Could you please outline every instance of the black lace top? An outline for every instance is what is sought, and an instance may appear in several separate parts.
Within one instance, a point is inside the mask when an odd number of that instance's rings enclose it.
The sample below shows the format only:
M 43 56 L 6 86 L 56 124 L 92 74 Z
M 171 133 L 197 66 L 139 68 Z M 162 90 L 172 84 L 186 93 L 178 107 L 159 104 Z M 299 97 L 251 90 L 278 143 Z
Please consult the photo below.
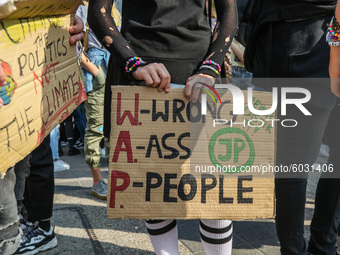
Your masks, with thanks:
M 123 0 L 122 27 L 120 34 L 110 14 L 113 0 L 91 0 L 89 8 L 88 21 L 92 29 L 101 42 L 111 53 L 113 57 L 123 68 L 129 58 L 137 56 L 148 62 L 163 62 L 171 74 L 172 82 L 184 84 L 186 79 L 197 71 L 203 60 L 211 60 L 222 65 L 224 57 L 231 43 L 237 25 L 237 10 L 235 0 L 214 0 L 217 12 L 217 26 L 212 36 L 208 19 L 206 15 L 206 5 L 205 0 Z M 216 77 L 215 73 L 209 69 L 203 69 L 199 71 Z M 179 80 L 177 76 L 183 76 Z

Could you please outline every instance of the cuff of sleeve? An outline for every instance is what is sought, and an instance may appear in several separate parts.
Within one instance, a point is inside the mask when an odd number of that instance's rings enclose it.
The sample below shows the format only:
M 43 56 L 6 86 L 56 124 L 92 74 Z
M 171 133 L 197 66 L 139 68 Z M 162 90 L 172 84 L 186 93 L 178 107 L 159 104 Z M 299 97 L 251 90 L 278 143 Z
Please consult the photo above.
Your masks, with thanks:
M 197 74 L 201 74 L 200 73 L 209 75 L 215 78 L 216 79 L 217 79 L 221 76 L 217 74 L 213 71 L 207 68 L 203 68 L 201 69 L 197 72 Z

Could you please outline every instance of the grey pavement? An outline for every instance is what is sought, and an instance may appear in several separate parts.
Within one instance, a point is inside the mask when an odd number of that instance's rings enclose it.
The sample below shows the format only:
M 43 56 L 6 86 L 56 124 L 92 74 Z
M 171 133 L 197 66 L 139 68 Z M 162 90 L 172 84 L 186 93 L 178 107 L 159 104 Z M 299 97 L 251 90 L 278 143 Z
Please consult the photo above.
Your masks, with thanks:
M 127 219 L 119 220 L 106 219 L 106 202 L 91 196 L 92 179 L 90 171 L 84 160 L 84 153 L 72 157 L 62 156 L 61 159 L 70 164 L 71 170 L 55 173 L 55 186 L 54 214 L 52 220 L 58 240 L 58 247 L 38 254 L 47 255 L 58 254 L 82 255 L 121 254 L 154 254 L 152 246 L 143 221 Z M 245 221 L 234 222 L 233 255 L 248 255 L 264 254 L 273 255 L 280 254 L 278 241 L 275 230 L 275 224 L 273 219 Z M 199 255 L 205 254 L 200 240 L 197 220 L 178 221 L 180 255 L 187 255 L 192 254 Z M 312 175 L 309 181 L 307 205 L 306 203 L 305 238 L 309 239 L 309 226 L 314 206 L 314 196 L 318 175 Z M 102 174 L 107 180 L 108 172 L 107 163 L 102 162 Z M 319 157 L 318 162 L 324 162 L 326 158 Z M 65 147 L 64 152 L 67 156 L 67 151 Z

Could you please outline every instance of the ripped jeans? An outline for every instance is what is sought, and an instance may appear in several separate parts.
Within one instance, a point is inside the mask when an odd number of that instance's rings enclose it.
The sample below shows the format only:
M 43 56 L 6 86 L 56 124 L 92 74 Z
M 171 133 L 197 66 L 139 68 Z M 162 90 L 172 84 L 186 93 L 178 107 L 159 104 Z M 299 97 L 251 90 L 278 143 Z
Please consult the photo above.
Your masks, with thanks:
M 21 235 L 21 231 L 19 229 L 19 219 L 17 209 L 17 203 L 14 191 L 14 187 L 16 182 L 16 178 L 15 176 L 14 169 L 12 166 L 7 172 L 3 179 L 0 178 L 0 254 L 8 255 L 9 254 L 13 254 L 17 249 Z

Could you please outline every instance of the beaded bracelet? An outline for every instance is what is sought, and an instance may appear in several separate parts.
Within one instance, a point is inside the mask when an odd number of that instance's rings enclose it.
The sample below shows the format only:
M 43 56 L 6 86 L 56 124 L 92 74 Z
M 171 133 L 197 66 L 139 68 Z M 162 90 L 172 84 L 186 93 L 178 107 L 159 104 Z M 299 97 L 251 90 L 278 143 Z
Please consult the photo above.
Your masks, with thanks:
M 207 60 L 203 61 L 202 65 L 208 65 L 206 64 L 211 65 L 213 65 L 217 67 L 219 73 L 220 71 L 221 73 L 221 68 L 219 64 L 211 60 Z
M 327 40 L 330 46 L 339 46 L 340 38 L 340 25 L 335 17 L 333 16 L 330 23 L 329 28 L 328 26 Z
M 138 57 L 133 57 L 131 58 L 126 62 L 125 70 L 128 74 L 129 73 L 136 70 L 137 68 L 146 64 L 147 63 L 140 58 Z
M 205 68 L 209 69 L 213 71 L 218 75 L 219 75 L 219 73 L 214 67 L 206 65 L 203 65 L 199 68 L 200 70 Z

